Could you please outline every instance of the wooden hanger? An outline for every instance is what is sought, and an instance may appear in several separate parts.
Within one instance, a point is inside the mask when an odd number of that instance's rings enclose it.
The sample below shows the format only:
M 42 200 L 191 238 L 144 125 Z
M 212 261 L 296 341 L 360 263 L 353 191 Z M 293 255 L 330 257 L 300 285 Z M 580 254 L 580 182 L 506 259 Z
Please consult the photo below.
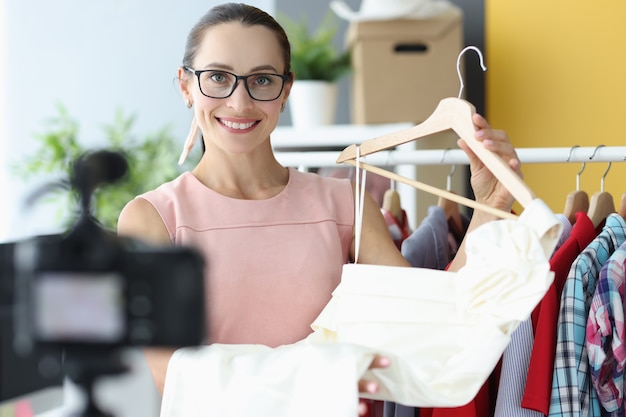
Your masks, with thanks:
M 611 214 L 616 212 L 612 195 L 604 190 L 604 180 L 611 166 L 611 162 L 609 162 L 607 169 L 604 173 L 601 180 L 601 186 L 600 191 L 595 193 L 592 195 L 588 212 L 589 217 L 596 228 Z
M 618 214 L 626 221 L 626 193 L 625 193 L 623 194 L 622 194 L 620 206 Z
M 596 229 L 610 214 L 611 214 L 616 212 L 614 203 L 612 195 L 610 193 L 603 191 L 592 194 L 588 215 Z
M 569 220 L 570 224 L 574 224 L 576 220 L 576 212 L 583 212 L 587 213 L 589 208 L 589 199 L 588 194 L 580 189 L 580 176 L 585 168 L 585 162 L 583 162 L 582 166 L 576 177 L 576 189 L 567 195 L 565 206 L 563 213 Z M 566 162 L 570 160 L 573 150 L 579 145 L 575 145 L 570 151 L 570 154 Z
M 459 135 L 476 155 L 500 181 L 523 207 L 527 207 L 536 196 L 523 181 L 500 157 L 488 150 L 478 141 L 473 137 L 476 130 L 472 120 L 475 109 L 473 105 L 461 98 L 444 98 L 439 104 L 433 113 L 423 122 L 413 127 L 365 141 L 359 147 L 359 154 L 363 156 L 398 146 L 402 144 L 448 130 L 452 130 Z M 362 168 L 394 180 L 402 182 L 424 191 L 431 193 L 470 207 L 494 214 L 503 218 L 517 218 L 510 213 L 495 209 L 474 201 L 420 182 L 407 179 L 392 172 L 361 162 Z M 357 145 L 351 145 L 344 149 L 337 159 L 337 163 L 347 163 L 356 166 L 356 157 Z
M 402 221 L 403 216 L 402 213 L 402 208 L 400 195 L 393 185 L 391 188 L 385 191 L 383 198 L 382 208 L 386 210 L 392 214 L 398 221 Z
M 439 197 L 437 205 L 443 209 L 450 231 L 457 237 L 462 237 L 464 233 L 463 219 L 462 219 L 458 203 L 447 199 L 444 197 Z M 453 165 L 447 177 L 446 186 L 447 191 L 451 192 L 451 178 L 456 170 L 456 165 Z
M 576 190 L 571 192 L 567 195 L 566 200 L 565 206 L 563 214 L 568 218 L 569 222 L 573 225 L 576 220 L 576 212 L 588 212 L 589 208 L 589 199 L 588 194 L 584 191 L 580 190 Z

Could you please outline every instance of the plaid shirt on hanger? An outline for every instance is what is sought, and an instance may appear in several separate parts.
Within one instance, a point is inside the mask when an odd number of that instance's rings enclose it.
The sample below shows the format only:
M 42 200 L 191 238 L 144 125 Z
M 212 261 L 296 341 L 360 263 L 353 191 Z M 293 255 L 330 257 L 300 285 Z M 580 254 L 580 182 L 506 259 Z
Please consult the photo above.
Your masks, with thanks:
M 622 244 L 613 254 L 607 263 L 603 266 L 593 299 L 587 324 L 586 339 L 592 384 L 597 393 L 599 401 L 604 409 L 603 416 L 624 416 L 624 364 L 626 360 L 626 345 L 624 323 L 624 304 L 626 273 L 626 244 Z
M 602 268 L 616 248 L 626 241 L 626 222 L 617 214 L 612 214 L 607 217 L 606 223 L 601 233 L 585 248 L 572 265 L 562 293 L 557 330 L 557 341 L 549 416 L 561 417 L 601 417 L 599 401 L 591 383 L 586 345 L 586 327 L 591 301 L 595 291 L 596 280 Z

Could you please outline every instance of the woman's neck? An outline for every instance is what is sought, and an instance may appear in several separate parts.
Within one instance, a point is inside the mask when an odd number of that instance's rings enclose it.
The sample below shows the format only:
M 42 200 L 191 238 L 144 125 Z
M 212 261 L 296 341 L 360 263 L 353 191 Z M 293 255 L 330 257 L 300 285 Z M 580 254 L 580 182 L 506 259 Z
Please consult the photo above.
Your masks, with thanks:
M 258 156 L 244 155 L 216 155 L 211 152 L 207 151 L 192 172 L 195 177 L 207 187 L 221 194 L 232 198 L 256 200 L 271 198 L 281 192 L 287 184 L 289 179 L 288 169 L 279 164 L 271 152 L 269 157 L 259 158 Z

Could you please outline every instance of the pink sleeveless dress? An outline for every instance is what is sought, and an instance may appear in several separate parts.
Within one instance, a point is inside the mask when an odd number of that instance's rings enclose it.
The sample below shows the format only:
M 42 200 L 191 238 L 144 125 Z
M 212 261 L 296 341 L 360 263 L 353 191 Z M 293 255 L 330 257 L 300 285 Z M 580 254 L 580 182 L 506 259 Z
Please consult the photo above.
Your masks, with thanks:
M 343 264 L 348 261 L 353 232 L 354 212 L 352 187 L 347 179 L 325 178 L 315 174 L 300 172 L 290 167 L 288 184 L 277 196 L 263 200 L 248 200 L 226 197 L 206 187 L 189 171 L 176 179 L 138 197 L 148 200 L 160 215 L 174 244 L 195 247 L 203 254 L 206 262 L 207 342 L 235 344 L 262 344 L 274 347 L 303 339 L 312 331 L 310 326 L 331 298 L 331 293 L 340 282 Z

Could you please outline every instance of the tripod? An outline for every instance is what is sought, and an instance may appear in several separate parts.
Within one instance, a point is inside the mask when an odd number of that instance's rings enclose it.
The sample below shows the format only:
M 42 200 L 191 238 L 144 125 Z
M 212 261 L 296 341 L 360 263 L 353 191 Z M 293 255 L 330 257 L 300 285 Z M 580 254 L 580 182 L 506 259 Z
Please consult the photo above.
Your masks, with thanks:
M 95 399 L 95 385 L 99 378 L 104 376 L 119 375 L 126 373 L 129 368 L 123 364 L 120 350 L 112 350 L 100 348 L 84 348 L 79 352 L 74 349 L 65 351 L 64 368 L 67 376 L 85 393 L 86 399 L 86 403 L 85 408 L 70 417 L 113 417 L 113 415 L 100 408 Z

